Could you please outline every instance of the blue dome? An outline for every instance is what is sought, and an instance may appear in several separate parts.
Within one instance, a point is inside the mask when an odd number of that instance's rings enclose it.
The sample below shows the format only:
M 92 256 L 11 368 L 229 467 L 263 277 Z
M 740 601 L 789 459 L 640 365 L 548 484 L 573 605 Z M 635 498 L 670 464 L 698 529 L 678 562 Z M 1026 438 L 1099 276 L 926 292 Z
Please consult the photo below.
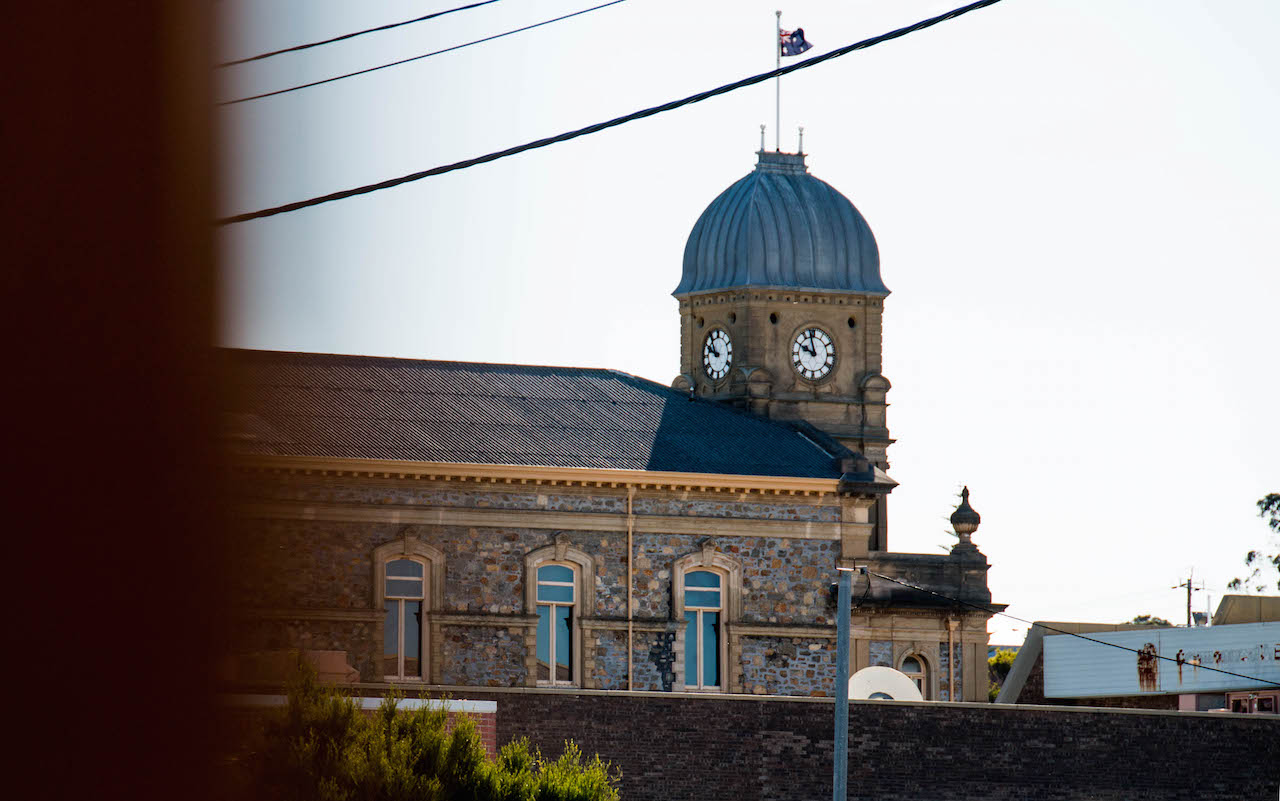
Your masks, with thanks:
M 880 278 L 878 248 L 868 224 L 851 202 L 828 184 L 808 174 L 803 155 L 761 151 L 756 169 L 721 193 L 700 216 L 689 237 L 684 254 L 682 280 L 673 295 L 715 291 L 733 287 L 754 286 L 888 295 L 889 291 Z

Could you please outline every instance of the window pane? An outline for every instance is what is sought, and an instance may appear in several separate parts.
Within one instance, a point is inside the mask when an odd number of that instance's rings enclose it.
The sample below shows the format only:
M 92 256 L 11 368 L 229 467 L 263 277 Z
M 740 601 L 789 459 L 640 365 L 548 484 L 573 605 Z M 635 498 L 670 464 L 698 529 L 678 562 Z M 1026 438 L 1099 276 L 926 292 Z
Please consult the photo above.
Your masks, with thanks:
M 908 657 L 903 661 L 901 671 L 908 674 L 921 672 L 921 663 L 914 657 Z
M 551 635 L 550 618 L 552 606 L 537 606 L 538 622 L 536 640 L 537 680 L 548 680 L 550 676 L 549 668 L 550 662 L 550 639 Z
M 574 588 L 570 586 L 553 586 L 539 584 L 537 590 L 537 601 L 573 603 Z
M 549 565 L 538 568 L 537 577 L 539 581 L 548 581 L 571 582 L 574 580 L 574 573 L 572 569 L 566 566 L 558 565 Z
M 720 685 L 718 636 L 719 630 L 718 613 L 712 612 L 702 612 L 702 652 L 699 656 L 702 663 L 703 685 L 713 687 Z
M 720 604 L 720 593 L 716 590 L 691 590 L 685 592 L 685 604 L 689 606 L 719 608 Z
M 404 597 L 421 598 L 423 595 L 423 583 L 421 579 L 388 579 L 386 582 L 385 595 L 389 597 Z
M 721 580 L 720 575 L 709 571 L 693 571 L 687 573 L 685 577 L 685 587 L 721 587 Z
M 423 577 L 423 568 L 422 564 L 411 560 L 400 559 L 391 561 L 387 563 L 386 576 L 414 577 Z
M 389 676 L 398 674 L 399 609 L 401 601 L 386 601 L 385 608 L 386 613 L 384 628 L 383 674 Z
M 572 639 L 571 628 L 571 618 L 572 608 L 565 606 L 556 606 L 555 612 L 556 681 L 572 681 L 571 654 Z
M 422 601 L 404 601 L 404 645 L 405 649 L 404 672 L 404 677 L 417 677 L 421 676 L 422 616 Z
M 685 612 L 686 625 L 685 640 L 685 684 L 689 686 L 697 686 L 697 615 L 696 611 Z

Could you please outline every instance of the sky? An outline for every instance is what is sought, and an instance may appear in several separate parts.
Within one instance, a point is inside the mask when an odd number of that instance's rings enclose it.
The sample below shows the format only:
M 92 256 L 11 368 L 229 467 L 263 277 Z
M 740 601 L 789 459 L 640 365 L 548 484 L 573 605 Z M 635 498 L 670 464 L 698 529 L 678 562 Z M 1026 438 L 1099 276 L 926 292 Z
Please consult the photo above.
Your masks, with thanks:
M 1173 586 L 1194 574 L 1196 611 L 1215 607 L 1247 550 L 1268 544 L 1254 502 L 1280 487 L 1280 399 L 1277 226 L 1280 192 L 1280 6 L 1269 0 L 1005 0 L 991 8 L 788 76 L 782 81 L 781 149 L 794 152 L 801 124 L 811 172 L 849 196 L 876 233 L 885 283 L 884 372 L 890 382 L 891 550 L 939 554 L 953 543 L 947 520 L 965 484 L 983 521 L 973 540 L 989 558 L 992 597 L 1021 619 L 1120 622 L 1142 613 L 1185 621 L 1186 592 Z M 219 229 L 223 346 L 490 362 L 609 367 L 668 384 L 679 368 L 677 286 L 686 237 L 703 208 L 754 165 L 762 123 L 774 148 L 774 87 L 771 82 L 566 143 L 371 194 Z M 631 0 L 562 22 L 333 84 L 218 109 L 223 168 L 219 215 L 236 214 L 416 172 L 594 123 L 774 68 L 775 0 Z M 426 53 L 597 5 L 600 0 L 504 0 L 485 7 L 216 72 L 218 97 L 227 100 Z M 427 14 L 461 1 L 223 0 L 219 56 L 236 58 Z M 816 55 L 938 14 L 962 3 L 919 0 L 795 1 L 783 5 L 782 27 L 803 27 Z M 1021 643 L 1026 624 L 995 617 L 992 643 Z

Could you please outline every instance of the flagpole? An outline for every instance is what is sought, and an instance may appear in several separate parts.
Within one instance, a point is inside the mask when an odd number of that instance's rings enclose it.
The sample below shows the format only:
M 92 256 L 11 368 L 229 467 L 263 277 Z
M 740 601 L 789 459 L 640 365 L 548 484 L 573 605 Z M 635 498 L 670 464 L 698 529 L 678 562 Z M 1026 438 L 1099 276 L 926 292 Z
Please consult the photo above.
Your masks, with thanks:
M 776 85 L 775 112 L 775 150 L 780 152 L 780 75 L 775 78 Z M 781 47 L 781 28 L 780 24 L 781 10 L 776 10 L 776 30 L 774 40 L 774 45 L 776 57 L 776 69 L 780 69 Z

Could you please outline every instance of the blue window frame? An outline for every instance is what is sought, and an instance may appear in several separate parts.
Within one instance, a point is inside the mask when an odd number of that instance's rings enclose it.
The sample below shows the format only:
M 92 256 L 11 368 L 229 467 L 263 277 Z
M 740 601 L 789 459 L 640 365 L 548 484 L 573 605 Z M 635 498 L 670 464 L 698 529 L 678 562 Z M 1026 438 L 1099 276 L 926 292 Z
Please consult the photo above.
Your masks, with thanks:
M 553 685 L 573 685 L 577 681 L 574 672 L 574 642 L 573 631 L 577 594 L 577 572 L 574 567 L 562 564 L 545 564 L 538 567 L 536 573 L 536 610 L 538 617 L 536 640 L 537 683 Z
M 687 688 L 702 689 L 721 689 L 721 621 L 723 610 L 722 576 L 715 572 L 704 570 L 695 570 L 684 573 L 685 659 L 685 684 Z

